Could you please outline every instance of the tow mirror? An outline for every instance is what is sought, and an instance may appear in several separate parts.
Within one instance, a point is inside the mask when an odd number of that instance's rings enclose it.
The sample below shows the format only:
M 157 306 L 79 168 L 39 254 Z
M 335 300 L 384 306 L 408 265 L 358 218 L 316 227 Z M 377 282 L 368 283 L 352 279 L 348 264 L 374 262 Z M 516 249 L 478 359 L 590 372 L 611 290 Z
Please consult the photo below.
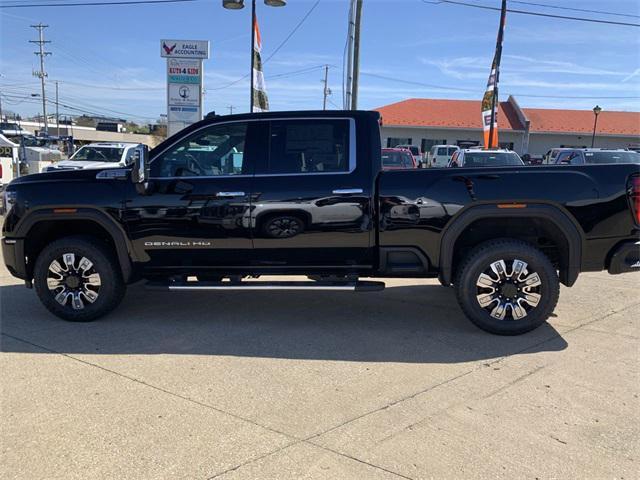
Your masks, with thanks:
M 140 145 L 134 148 L 132 165 L 133 165 L 131 178 L 133 183 L 138 184 L 142 184 L 148 181 L 149 177 L 149 160 L 148 162 L 149 151 L 147 145 Z

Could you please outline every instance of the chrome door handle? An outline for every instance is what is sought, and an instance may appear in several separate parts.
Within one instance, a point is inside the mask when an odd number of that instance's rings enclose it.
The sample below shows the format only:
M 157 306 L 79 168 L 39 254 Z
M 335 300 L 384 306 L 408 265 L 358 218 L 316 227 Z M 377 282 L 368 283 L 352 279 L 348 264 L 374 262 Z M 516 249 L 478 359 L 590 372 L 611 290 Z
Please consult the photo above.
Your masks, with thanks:
M 332 193 L 337 195 L 354 194 L 361 194 L 363 193 L 363 189 L 337 189 L 332 191 Z
M 245 196 L 245 192 L 237 191 L 239 192 L 219 192 L 215 195 L 218 197 L 226 197 L 224 198 L 233 197 L 241 197 Z

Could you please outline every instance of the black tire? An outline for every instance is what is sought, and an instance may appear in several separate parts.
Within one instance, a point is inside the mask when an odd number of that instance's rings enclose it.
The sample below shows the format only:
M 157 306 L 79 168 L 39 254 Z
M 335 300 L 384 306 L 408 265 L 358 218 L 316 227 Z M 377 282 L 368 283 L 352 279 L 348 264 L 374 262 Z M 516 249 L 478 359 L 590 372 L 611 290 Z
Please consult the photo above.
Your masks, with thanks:
M 262 230 L 264 235 L 269 238 L 291 238 L 304 232 L 305 226 L 304 221 L 299 217 L 292 215 L 279 215 L 267 218 L 263 223 Z
M 87 322 L 95 320 L 107 314 L 117 307 L 125 294 L 126 288 L 114 254 L 100 240 L 84 236 L 72 236 L 57 240 L 46 246 L 37 257 L 34 269 L 34 286 L 39 299 L 50 312 L 64 320 L 78 322 Z M 65 254 L 73 254 L 75 259 L 72 265 L 79 266 L 75 270 L 66 264 L 64 258 Z M 59 274 L 50 269 L 54 261 L 67 270 Z M 84 257 L 93 264 L 84 271 L 81 264 Z M 82 308 L 73 308 L 75 294 L 83 304 Z M 96 296 L 92 302 L 87 294 L 86 290 L 94 291 Z M 60 283 L 57 287 L 50 289 L 48 283 L 48 277 L 51 282 Z M 58 294 L 64 297 L 64 304 L 55 299 Z M 84 277 L 90 274 L 98 274 L 100 277 Z M 73 281 L 68 279 L 75 276 Z
M 490 333 L 501 335 L 519 335 L 535 329 L 544 323 L 555 309 L 559 295 L 559 280 L 556 270 L 546 255 L 532 245 L 522 241 L 509 239 L 500 239 L 483 243 L 474 248 L 459 267 L 455 282 L 457 298 L 464 313 L 476 326 Z M 514 280 L 516 267 L 515 259 L 526 263 L 527 276 L 523 279 L 521 274 Z M 477 286 L 483 273 L 495 281 L 492 287 Z M 533 287 L 525 286 L 525 278 L 536 284 L 533 273 L 537 273 L 540 284 Z M 507 269 L 499 267 L 499 260 L 504 260 Z M 484 307 L 480 305 L 481 300 L 488 302 Z M 504 309 L 503 319 L 495 318 L 501 314 Z M 499 271 L 492 270 L 493 263 Z M 501 270 L 505 270 L 504 275 L 500 275 Z M 528 303 L 532 299 L 536 305 Z

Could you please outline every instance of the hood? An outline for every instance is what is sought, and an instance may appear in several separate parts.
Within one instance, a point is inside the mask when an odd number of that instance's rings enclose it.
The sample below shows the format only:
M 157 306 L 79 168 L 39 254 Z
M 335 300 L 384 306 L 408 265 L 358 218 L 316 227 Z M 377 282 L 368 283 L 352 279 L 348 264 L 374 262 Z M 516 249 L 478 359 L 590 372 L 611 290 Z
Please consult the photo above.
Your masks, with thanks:
M 97 176 L 101 171 L 118 170 L 123 170 L 123 167 L 113 167 L 118 164 L 109 163 L 111 168 L 107 169 L 88 168 L 72 169 L 66 169 L 62 168 L 56 169 L 46 172 L 26 175 L 13 179 L 7 188 L 9 189 L 24 184 L 48 182 L 54 183 L 63 182 L 94 182 Z
M 117 168 L 123 166 L 116 162 L 106 162 L 86 161 L 82 161 L 67 160 L 63 161 L 57 162 L 49 167 L 47 167 L 47 171 L 62 170 L 96 169 L 109 168 Z

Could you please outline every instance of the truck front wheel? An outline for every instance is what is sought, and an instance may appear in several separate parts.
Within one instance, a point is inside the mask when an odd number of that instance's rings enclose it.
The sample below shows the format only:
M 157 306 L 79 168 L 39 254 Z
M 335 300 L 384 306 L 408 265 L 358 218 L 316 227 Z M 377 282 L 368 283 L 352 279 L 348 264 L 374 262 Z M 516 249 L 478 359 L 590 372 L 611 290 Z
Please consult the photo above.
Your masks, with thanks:
M 44 248 L 37 258 L 34 269 L 34 284 L 36 292 L 44 306 L 53 314 L 67 321 L 87 322 L 100 318 L 118 306 L 124 295 L 126 288 L 116 258 L 100 240 L 87 237 L 75 236 L 61 239 L 53 242 Z
M 559 296 L 559 282 L 556 270 L 546 255 L 528 243 L 517 240 L 504 239 L 486 242 L 478 246 L 468 255 L 459 268 L 455 283 L 458 301 L 465 315 L 476 325 L 483 330 L 500 335 L 517 335 L 533 330 L 545 322 L 554 310 Z

